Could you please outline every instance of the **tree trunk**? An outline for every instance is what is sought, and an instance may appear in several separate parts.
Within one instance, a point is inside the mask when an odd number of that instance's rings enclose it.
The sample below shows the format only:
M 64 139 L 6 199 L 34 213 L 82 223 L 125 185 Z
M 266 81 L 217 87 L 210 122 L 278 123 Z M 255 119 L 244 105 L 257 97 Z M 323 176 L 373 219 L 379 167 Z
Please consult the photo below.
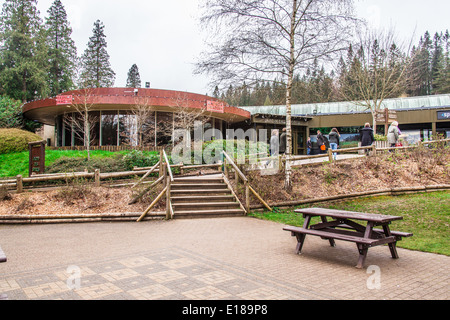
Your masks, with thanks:
M 292 172 L 291 167 L 290 159 L 292 154 L 292 127 L 291 116 L 292 88 L 294 72 L 295 64 L 295 43 L 294 39 L 295 33 L 295 29 L 297 10 L 297 0 L 293 0 L 293 9 L 291 21 L 290 40 L 290 57 L 288 78 L 286 90 L 286 149 L 285 153 L 286 159 L 285 166 L 285 190 L 289 192 L 292 190 L 291 175 Z
M 90 144 L 91 140 L 90 131 L 89 114 L 88 110 L 85 110 L 84 124 L 85 138 L 85 145 L 87 152 L 88 157 L 88 161 L 90 161 Z

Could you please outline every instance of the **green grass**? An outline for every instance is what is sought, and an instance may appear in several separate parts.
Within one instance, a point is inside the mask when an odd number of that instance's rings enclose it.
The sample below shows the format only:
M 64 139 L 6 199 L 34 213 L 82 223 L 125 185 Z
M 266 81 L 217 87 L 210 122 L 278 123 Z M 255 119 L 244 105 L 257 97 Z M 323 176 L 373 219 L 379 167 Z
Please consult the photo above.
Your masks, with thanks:
M 28 151 L 4 154 L 0 154 L 0 177 L 14 177 L 18 175 L 28 176 L 29 155 Z M 46 150 L 45 157 L 45 161 L 46 167 L 52 164 L 58 159 L 62 157 L 71 157 L 75 158 L 79 157 L 83 158 L 87 158 L 87 151 L 67 150 Z M 103 158 L 114 158 L 118 155 L 123 155 L 128 153 L 129 151 L 112 152 L 108 151 L 96 150 L 90 152 L 91 158 L 95 159 L 96 158 L 102 159 Z M 143 152 L 146 154 L 150 152 Z
M 391 230 L 410 232 L 414 233 L 413 237 L 403 239 L 402 241 L 398 242 L 398 246 L 407 249 L 441 254 L 450 256 L 450 238 L 449 234 L 450 218 L 450 191 L 442 191 L 440 192 L 426 193 L 398 196 L 386 196 L 371 198 L 364 198 L 332 204 L 327 204 L 313 205 L 317 207 L 372 213 L 402 216 L 404 220 L 398 221 L 394 221 L 391 225 Z M 302 215 L 294 213 L 294 208 L 302 208 L 311 206 L 301 206 L 289 209 L 282 209 L 275 208 L 273 212 L 252 213 L 253 216 L 260 218 L 282 223 L 287 225 L 302 226 L 304 221 Z

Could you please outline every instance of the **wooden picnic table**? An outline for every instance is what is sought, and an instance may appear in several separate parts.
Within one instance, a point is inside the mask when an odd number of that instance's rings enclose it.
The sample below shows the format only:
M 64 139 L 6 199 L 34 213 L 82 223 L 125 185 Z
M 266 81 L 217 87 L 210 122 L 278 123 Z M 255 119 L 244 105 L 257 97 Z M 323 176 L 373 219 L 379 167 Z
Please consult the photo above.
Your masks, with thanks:
M 297 243 L 296 253 L 301 254 L 306 235 L 313 235 L 329 241 L 330 245 L 336 247 L 335 240 L 347 241 L 356 243 L 359 253 L 357 268 L 362 268 L 366 259 L 369 248 L 380 245 L 388 244 L 393 259 L 399 258 L 396 248 L 396 243 L 404 237 L 409 237 L 414 234 L 411 233 L 391 231 L 389 226 L 391 222 L 404 219 L 400 216 L 395 216 L 365 213 L 321 208 L 296 209 L 295 212 L 303 214 L 304 220 L 303 228 L 287 226 L 282 229 L 289 232 L 297 238 Z M 310 225 L 312 217 L 321 217 L 321 223 Z M 375 229 L 376 226 L 381 226 L 383 229 Z M 328 221 L 329 217 L 333 221 Z

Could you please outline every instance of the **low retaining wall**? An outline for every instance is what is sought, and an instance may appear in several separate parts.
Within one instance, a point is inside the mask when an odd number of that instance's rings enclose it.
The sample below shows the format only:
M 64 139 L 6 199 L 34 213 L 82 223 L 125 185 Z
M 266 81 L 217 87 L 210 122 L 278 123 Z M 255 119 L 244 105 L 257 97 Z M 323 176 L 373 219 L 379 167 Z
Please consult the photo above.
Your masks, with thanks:
M 105 222 L 135 222 L 140 217 L 142 213 L 107 213 L 105 214 L 84 214 L 62 215 L 0 215 L 0 224 L 47 224 L 70 223 Z M 390 188 L 379 190 L 375 190 L 358 193 L 340 195 L 311 199 L 274 203 L 268 203 L 272 207 L 290 207 L 299 205 L 341 200 L 363 197 L 369 197 L 385 195 L 397 195 L 415 193 L 432 192 L 446 190 L 450 190 L 450 185 L 432 185 L 428 186 L 422 186 L 399 188 Z M 166 218 L 166 212 L 151 212 L 142 220 L 161 220 Z M 263 209 L 265 205 L 254 205 L 250 207 L 253 210 Z
M 324 197 L 312 199 L 307 199 L 295 201 L 290 201 L 274 203 L 268 203 L 272 207 L 290 207 L 300 205 L 317 203 L 330 201 L 345 200 L 354 198 L 365 197 L 370 197 L 386 195 L 399 195 L 412 193 L 435 192 L 435 191 L 450 190 L 450 185 L 431 185 L 429 186 L 417 186 L 413 187 L 393 188 L 388 188 L 380 190 L 374 190 L 357 193 L 338 195 L 328 197 Z M 250 209 L 260 209 L 265 208 L 261 205 L 253 205 Z

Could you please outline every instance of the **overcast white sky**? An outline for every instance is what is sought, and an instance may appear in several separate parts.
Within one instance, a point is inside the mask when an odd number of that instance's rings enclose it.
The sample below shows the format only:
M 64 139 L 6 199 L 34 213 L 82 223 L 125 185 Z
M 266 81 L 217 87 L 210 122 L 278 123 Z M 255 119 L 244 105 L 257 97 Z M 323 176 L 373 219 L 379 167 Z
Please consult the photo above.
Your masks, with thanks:
M 80 55 L 84 52 L 89 38 L 92 34 L 93 24 L 99 18 L 104 24 L 112 67 L 116 74 L 115 87 L 122 87 L 126 85 L 127 72 L 134 63 L 138 65 L 143 87 L 148 80 L 152 88 L 185 91 L 202 94 L 211 93 L 207 85 L 207 78 L 193 75 L 193 63 L 202 50 L 203 40 L 198 20 L 198 0 L 61 0 L 67 12 L 73 31 L 72 35 Z M 419 39 L 427 30 L 433 34 L 450 28 L 448 15 L 450 11 L 450 0 L 354 0 L 359 17 L 367 19 L 374 27 L 393 27 L 402 38 L 410 38 L 414 31 Z M 42 19 L 47 15 L 47 11 L 54 0 L 37 0 Z M 5 0 L 0 0 L 2 6 Z

